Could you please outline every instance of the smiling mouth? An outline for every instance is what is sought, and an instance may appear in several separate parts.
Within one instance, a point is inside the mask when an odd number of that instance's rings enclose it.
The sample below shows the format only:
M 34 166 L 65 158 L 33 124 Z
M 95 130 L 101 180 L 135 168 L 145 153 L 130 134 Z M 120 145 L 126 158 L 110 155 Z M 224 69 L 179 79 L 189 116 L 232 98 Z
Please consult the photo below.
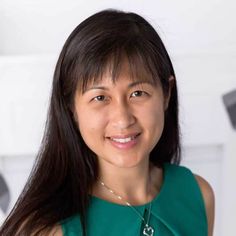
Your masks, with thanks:
M 115 142 L 125 144 L 123 143 L 127 143 L 137 138 L 140 134 L 140 133 L 135 135 L 129 136 L 127 136 L 123 138 L 113 137 L 109 137 L 109 139 Z

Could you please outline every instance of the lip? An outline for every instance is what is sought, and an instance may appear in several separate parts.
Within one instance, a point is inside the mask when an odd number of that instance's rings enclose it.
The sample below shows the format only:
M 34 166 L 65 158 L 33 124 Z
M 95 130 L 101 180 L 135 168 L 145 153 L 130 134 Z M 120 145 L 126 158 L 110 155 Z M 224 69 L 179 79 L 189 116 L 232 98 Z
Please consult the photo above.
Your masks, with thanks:
M 135 132 L 136 133 L 125 134 L 117 135 L 107 136 L 108 139 L 125 139 L 126 138 L 139 136 L 141 133 Z
M 116 135 L 108 137 L 107 138 L 110 144 L 114 147 L 120 150 L 127 150 L 132 148 L 137 144 L 141 133 L 131 133 L 133 134 L 120 135 Z M 114 139 L 125 139 L 130 138 L 131 136 L 131 140 L 126 142 L 119 142 Z

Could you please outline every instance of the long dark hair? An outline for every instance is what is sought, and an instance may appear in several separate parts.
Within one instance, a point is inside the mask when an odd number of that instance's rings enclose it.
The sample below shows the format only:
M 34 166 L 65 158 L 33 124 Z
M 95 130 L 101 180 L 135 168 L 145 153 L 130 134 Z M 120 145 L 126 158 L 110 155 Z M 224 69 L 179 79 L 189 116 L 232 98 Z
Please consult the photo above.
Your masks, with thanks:
M 86 228 L 86 213 L 89 203 L 89 196 L 92 186 L 98 175 L 98 166 L 96 156 L 86 145 L 81 136 L 74 118 L 74 96 L 77 89 L 85 89 L 88 82 L 101 78 L 105 70 L 109 66 L 113 80 L 117 77 L 124 57 L 128 60 L 133 77 L 140 77 L 145 71 L 155 81 L 160 81 L 165 95 L 171 88 L 171 95 L 168 108 L 165 113 L 165 121 L 163 133 L 158 143 L 150 154 L 150 160 L 154 165 L 159 166 L 166 162 L 179 164 L 180 160 L 179 128 L 178 121 L 178 100 L 176 83 L 170 88 L 168 80 L 171 76 L 175 77 L 173 66 L 163 43 L 156 31 L 147 21 L 137 14 L 113 10 L 104 10 L 91 16 L 76 27 L 67 40 L 60 54 L 54 73 L 51 98 L 44 138 L 33 169 L 25 187 L 17 202 L 1 228 L 0 234 L 8 236 L 37 234 L 52 227 L 64 219 L 79 212 L 84 232 Z

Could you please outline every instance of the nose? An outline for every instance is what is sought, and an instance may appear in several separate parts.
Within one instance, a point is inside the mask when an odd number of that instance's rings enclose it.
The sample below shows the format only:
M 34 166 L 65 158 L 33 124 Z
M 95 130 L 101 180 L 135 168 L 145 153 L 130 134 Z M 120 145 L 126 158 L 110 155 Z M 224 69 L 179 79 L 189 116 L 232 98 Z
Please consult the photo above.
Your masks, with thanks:
M 124 102 L 120 102 L 120 103 L 115 104 L 111 112 L 111 119 L 112 127 L 118 129 L 123 130 L 128 128 L 132 126 L 136 121 L 136 119 L 134 113 L 132 109 L 128 104 Z

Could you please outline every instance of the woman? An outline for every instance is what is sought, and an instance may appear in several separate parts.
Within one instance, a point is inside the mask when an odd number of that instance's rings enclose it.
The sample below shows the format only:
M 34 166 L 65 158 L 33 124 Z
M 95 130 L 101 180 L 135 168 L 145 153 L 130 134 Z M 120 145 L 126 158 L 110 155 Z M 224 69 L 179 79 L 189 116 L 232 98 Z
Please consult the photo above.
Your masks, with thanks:
M 1 235 L 62 235 L 66 236 L 79 235 L 151 235 L 192 235 L 212 235 L 214 216 L 214 196 L 211 186 L 203 179 L 184 167 L 179 167 L 180 155 L 177 89 L 175 75 L 171 61 L 161 39 L 151 25 L 139 15 L 113 10 L 105 10 L 91 16 L 84 21 L 71 33 L 62 50 L 55 69 L 49 114 L 43 142 L 36 163 L 24 190 L 0 231 Z

